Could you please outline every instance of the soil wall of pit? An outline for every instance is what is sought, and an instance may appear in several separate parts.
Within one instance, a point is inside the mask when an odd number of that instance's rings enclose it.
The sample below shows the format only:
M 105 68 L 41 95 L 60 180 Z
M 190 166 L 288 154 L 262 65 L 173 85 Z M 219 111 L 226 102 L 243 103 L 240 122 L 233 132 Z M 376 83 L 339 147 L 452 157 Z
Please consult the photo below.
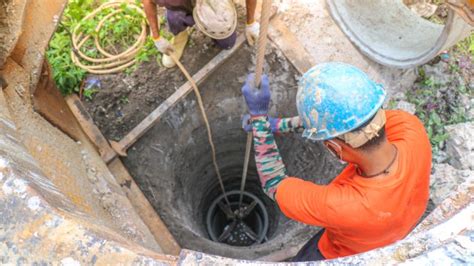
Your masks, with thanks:
M 262 194 L 258 184 L 253 155 L 250 163 L 248 188 L 264 200 L 270 213 L 270 233 L 266 243 L 249 247 L 234 247 L 209 241 L 203 218 L 207 209 L 205 198 L 215 190 L 217 179 L 213 168 L 207 134 L 194 95 L 192 93 L 165 114 L 159 123 L 155 126 L 130 149 L 125 163 L 139 185 L 178 241 L 185 248 L 236 258 L 254 259 L 266 255 L 275 251 L 300 245 L 318 230 L 314 227 L 309 227 L 287 219 L 273 202 Z M 246 133 L 241 130 L 241 116 L 247 111 L 240 89 L 247 74 L 251 71 L 254 64 L 253 51 L 245 45 L 209 78 L 200 88 L 212 130 L 217 151 L 218 163 L 227 188 L 240 182 L 245 147 Z M 277 141 L 290 175 L 313 180 L 318 183 L 327 183 L 341 170 L 341 165 L 330 157 L 322 145 L 306 142 L 298 134 L 279 136 Z M 296 115 L 295 99 L 297 88 L 298 73 L 277 50 L 273 48 L 267 53 L 265 71 L 269 75 L 272 92 L 271 115 L 285 117 Z

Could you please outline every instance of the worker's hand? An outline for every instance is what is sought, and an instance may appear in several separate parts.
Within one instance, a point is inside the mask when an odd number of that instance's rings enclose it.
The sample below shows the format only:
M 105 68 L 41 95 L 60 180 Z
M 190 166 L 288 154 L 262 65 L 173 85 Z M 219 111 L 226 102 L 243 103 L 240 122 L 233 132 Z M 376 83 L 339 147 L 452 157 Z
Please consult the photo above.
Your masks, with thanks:
M 259 35 L 260 28 L 260 24 L 256 21 L 248 25 L 246 25 L 245 32 L 246 37 L 248 42 L 250 46 L 254 46 L 258 39 Z
M 153 38 L 155 46 L 158 50 L 160 52 L 164 54 L 168 55 L 173 52 L 174 52 L 174 49 L 170 42 L 163 37 Z
M 250 114 L 245 114 L 242 118 L 242 127 L 245 132 L 252 132 L 252 127 L 251 118 Z M 270 117 L 268 117 L 268 121 L 270 122 L 271 128 L 271 132 L 275 134 L 276 133 L 278 133 L 278 118 Z
M 268 78 L 266 75 L 262 75 L 260 89 L 255 87 L 255 74 L 252 73 L 248 75 L 247 79 L 243 87 L 241 88 L 251 116 L 267 115 L 270 101 L 271 97 Z

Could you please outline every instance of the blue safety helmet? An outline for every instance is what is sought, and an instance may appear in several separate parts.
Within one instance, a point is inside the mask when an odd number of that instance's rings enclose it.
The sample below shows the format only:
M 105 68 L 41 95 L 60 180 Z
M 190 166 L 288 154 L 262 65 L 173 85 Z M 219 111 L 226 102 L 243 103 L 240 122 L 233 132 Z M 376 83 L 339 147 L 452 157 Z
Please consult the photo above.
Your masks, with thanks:
M 305 128 L 302 136 L 314 141 L 330 139 L 351 131 L 357 128 L 373 117 L 382 105 L 386 96 L 386 92 L 381 85 L 374 82 L 362 71 L 354 66 L 342 63 L 327 63 L 319 64 L 313 67 L 303 75 L 300 81 L 296 100 L 298 112 Z

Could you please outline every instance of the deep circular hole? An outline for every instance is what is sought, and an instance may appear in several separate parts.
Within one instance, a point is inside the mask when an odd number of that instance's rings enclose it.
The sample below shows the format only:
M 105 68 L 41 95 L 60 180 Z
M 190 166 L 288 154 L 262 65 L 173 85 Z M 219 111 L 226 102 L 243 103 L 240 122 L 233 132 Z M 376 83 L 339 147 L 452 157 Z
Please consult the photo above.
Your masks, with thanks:
M 206 226 L 210 239 L 214 241 L 223 243 L 234 246 L 249 246 L 262 243 L 267 237 L 269 226 L 269 216 L 263 201 L 253 194 L 245 191 L 233 190 L 219 196 L 213 200 L 207 212 L 206 219 Z M 226 195 L 229 203 L 225 200 Z
M 275 202 L 264 194 L 258 177 L 252 148 L 245 191 L 254 195 L 262 201 L 268 214 L 269 223 L 267 237 L 262 243 L 249 246 L 233 246 L 212 240 L 207 230 L 206 215 L 213 201 L 222 194 L 213 165 L 206 127 L 203 123 L 194 95 L 190 94 L 169 111 L 129 152 L 127 165 L 140 186 L 180 245 L 185 248 L 228 257 L 246 259 L 255 259 L 273 253 L 297 248 L 319 229 L 290 220 L 282 213 Z M 232 61 L 217 70 L 202 86 L 202 95 L 212 130 L 218 164 L 226 191 L 240 190 L 240 186 L 247 135 L 241 128 L 241 115 L 247 111 L 242 98 L 240 88 L 252 64 L 250 48 L 245 46 L 234 55 Z M 327 184 L 341 169 L 337 161 L 328 155 L 324 146 L 320 144 L 310 144 L 302 140 L 299 134 L 288 134 L 283 136 L 276 136 L 276 141 L 288 171 L 291 175 L 320 184 Z M 295 79 L 297 73 L 285 59 L 274 51 L 266 55 L 269 77 L 273 81 L 272 90 L 273 114 L 284 117 L 294 116 L 297 112 L 294 102 L 296 96 Z

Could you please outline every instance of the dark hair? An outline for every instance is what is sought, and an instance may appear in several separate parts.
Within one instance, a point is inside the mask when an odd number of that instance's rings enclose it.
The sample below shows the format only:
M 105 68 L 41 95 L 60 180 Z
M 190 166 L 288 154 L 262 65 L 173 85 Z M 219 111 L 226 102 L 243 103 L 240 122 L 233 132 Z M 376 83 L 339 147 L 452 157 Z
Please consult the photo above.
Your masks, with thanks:
M 365 151 L 370 151 L 375 149 L 376 148 L 385 141 L 386 137 L 385 130 L 385 126 L 384 126 L 378 131 L 378 135 L 374 137 L 365 143 L 361 146 L 357 148 L 358 150 Z
M 374 150 L 376 148 L 385 141 L 386 137 L 385 130 L 385 125 L 378 131 L 377 135 L 365 143 L 361 146 L 355 149 L 363 151 L 365 151 L 365 152 Z M 374 117 L 372 117 L 367 121 L 353 131 L 354 132 L 355 132 L 359 131 L 365 127 L 372 121 Z

